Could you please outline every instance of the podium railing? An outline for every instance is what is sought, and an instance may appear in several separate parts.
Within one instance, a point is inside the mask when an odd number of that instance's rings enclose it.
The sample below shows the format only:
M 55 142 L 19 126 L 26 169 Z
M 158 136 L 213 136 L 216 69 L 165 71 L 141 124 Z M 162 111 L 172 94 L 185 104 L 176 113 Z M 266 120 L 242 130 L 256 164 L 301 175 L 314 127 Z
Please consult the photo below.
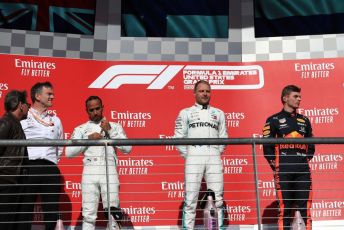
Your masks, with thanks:
M 116 139 L 86 140 L 0 140 L 0 147 L 3 146 L 159 146 L 166 145 L 164 146 L 185 145 L 243 145 L 252 147 L 253 168 L 256 200 L 256 210 L 258 226 L 258 229 L 262 229 L 262 215 L 260 209 L 260 204 L 261 204 L 259 192 L 259 181 L 258 177 L 259 173 L 257 159 L 257 154 L 256 150 L 258 145 L 269 144 L 308 144 L 325 145 L 332 144 L 339 145 L 344 144 L 344 137 L 316 137 L 312 138 L 285 138 L 287 139 L 279 138 L 203 138 L 175 139 Z

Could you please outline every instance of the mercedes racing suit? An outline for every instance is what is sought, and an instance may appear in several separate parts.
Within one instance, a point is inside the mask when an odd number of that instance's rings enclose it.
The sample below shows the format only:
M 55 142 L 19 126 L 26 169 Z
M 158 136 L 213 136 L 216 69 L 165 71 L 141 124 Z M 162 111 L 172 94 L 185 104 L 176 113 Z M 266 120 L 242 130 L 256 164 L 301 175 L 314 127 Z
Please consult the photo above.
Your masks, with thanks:
M 278 144 L 274 145 L 266 144 L 263 147 L 265 157 L 274 171 L 274 175 L 277 198 L 279 203 L 279 208 L 278 229 L 283 230 L 290 229 L 291 222 L 293 217 L 291 216 L 292 210 L 299 210 L 307 227 L 306 230 L 311 229 L 311 215 L 310 211 L 312 200 L 312 191 L 311 175 L 309 166 L 309 162 L 312 158 L 314 154 L 315 148 L 313 144 Z M 268 118 L 263 129 L 263 134 L 264 138 L 295 138 L 312 137 L 312 128 L 308 118 L 298 113 L 290 113 L 283 110 L 282 111 Z
M 211 145 L 190 145 L 186 146 L 177 146 L 178 150 L 185 159 L 185 195 L 183 211 L 183 229 L 194 229 L 196 212 L 197 201 L 203 175 L 207 184 L 207 188 L 213 190 L 215 194 L 215 204 L 218 209 L 218 223 L 221 230 L 223 227 L 223 167 L 221 159 L 221 154 L 224 150 L 225 146 Z M 177 119 L 176 120 L 174 138 L 227 138 L 227 134 L 225 118 L 223 111 L 213 107 L 196 104 L 194 106 L 181 110 Z
M 108 208 L 107 201 L 106 171 L 105 154 L 105 147 L 101 146 L 81 146 L 83 147 L 76 146 L 70 147 L 66 147 L 66 153 L 67 157 L 74 157 L 80 153 L 84 153 L 83 165 L 84 164 L 82 179 L 82 207 L 83 223 L 82 230 L 91 230 L 95 229 L 95 225 L 97 214 L 100 193 L 101 193 L 104 210 Z M 108 162 L 110 208 L 115 207 L 119 208 L 119 198 L 118 194 L 119 190 L 119 184 L 118 175 L 116 167 L 116 162 L 117 158 L 116 153 L 116 149 L 112 146 L 107 146 Z M 89 135 L 95 132 L 100 133 L 105 137 L 105 133 L 101 130 L 100 122 L 89 121 L 75 128 L 71 139 L 88 139 Z M 110 122 L 111 129 L 108 132 L 108 137 L 112 139 L 123 139 L 127 138 L 122 126 L 118 123 Z M 129 153 L 131 150 L 131 146 L 117 146 L 124 153 Z

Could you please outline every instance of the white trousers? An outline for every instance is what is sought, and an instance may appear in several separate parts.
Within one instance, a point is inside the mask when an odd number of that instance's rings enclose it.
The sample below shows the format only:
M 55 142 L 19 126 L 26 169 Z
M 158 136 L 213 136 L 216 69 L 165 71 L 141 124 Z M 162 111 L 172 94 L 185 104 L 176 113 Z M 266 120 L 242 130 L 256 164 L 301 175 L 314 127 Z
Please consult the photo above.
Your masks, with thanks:
M 98 205 L 100 197 L 100 193 L 102 198 L 103 208 L 108 208 L 107 197 L 106 172 L 106 168 L 105 159 L 102 157 L 89 157 L 84 160 L 84 166 L 82 180 L 82 209 L 83 221 L 82 230 L 94 230 L 97 217 Z M 114 159 L 109 159 L 108 163 L 109 185 L 109 199 L 110 207 L 119 207 L 119 184 L 118 175 Z
M 215 194 L 215 204 L 218 210 L 218 219 L 219 229 L 223 229 L 223 220 L 224 216 L 223 211 L 223 167 L 220 155 L 195 155 L 197 154 L 187 156 L 185 164 L 185 195 L 183 211 L 183 229 L 194 229 L 196 213 L 196 208 L 200 189 L 203 176 L 205 180 L 207 185 L 207 189 L 211 189 Z

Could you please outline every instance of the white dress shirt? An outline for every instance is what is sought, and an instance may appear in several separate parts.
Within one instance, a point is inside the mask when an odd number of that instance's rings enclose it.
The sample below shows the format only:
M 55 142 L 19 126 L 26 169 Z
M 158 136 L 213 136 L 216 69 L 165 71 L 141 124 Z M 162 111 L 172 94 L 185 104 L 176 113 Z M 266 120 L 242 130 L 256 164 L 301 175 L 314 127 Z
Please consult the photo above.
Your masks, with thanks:
M 62 124 L 60 120 L 56 115 L 50 114 L 46 111 L 40 114 L 39 112 L 32 108 L 30 108 L 27 119 L 21 121 L 21 124 L 26 136 L 26 139 L 64 139 L 63 134 L 63 129 Z M 53 146 L 45 146 L 41 147 L 33 146 L 28 146 L 28 152 L 29 160 L 45 159 L 57 164 L 63 151 L 63 147 Z

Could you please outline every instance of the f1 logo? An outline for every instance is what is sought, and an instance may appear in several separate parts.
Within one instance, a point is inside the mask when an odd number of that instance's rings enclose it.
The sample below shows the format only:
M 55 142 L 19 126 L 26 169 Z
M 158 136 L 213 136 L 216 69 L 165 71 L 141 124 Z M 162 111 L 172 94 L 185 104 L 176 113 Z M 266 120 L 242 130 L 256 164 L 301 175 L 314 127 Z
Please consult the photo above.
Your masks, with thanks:
M 168 84 L 168 83 L 185 65 L 114 65 L 105 70 L 96 80 L 89 85 L 89 88 L 97 88 L 118 89 L 121 85 L 130 84 L 148 84 L 147 89 L 161 89 Z

